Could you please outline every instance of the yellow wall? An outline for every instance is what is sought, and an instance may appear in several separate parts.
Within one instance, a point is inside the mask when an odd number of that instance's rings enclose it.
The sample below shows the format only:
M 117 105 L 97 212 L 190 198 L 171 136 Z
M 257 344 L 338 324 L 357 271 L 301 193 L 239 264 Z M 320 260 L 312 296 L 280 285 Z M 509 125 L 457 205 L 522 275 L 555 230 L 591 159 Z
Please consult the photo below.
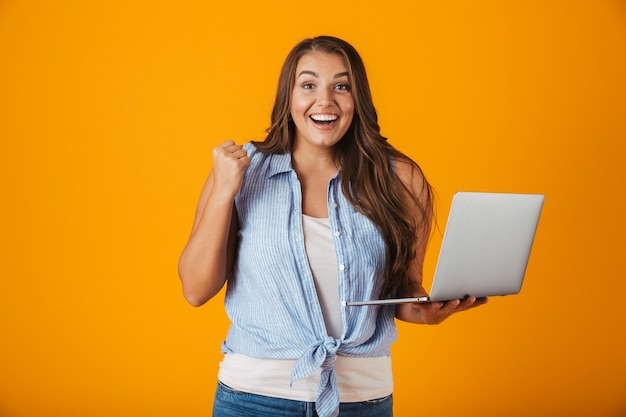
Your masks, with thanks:
M 626 230 L 624 194 L 626 123 L 626 4 L 622 1 L 422 1 L 346 2 L 131 1 L 0 1 L 0 165 L 1 191 L 0 334 L 0 417 L 209 416 L 221 341 L 227 327 L 220 296 L 199 310 L 184 302 L 176 274 L 177 258 L 187 237 L 198 192 L 211 165 L 210 150 L 223 139 L 260 139 L 268 123 L 279 68 L 288 50 L 303 37 L 329 33 L 352 41 L 366 61 L 384 134 L 421 164 L 439 194 L 439 221 L 444 224 L 454 190 L 545 192 L 546 201 L 522 294 L 508 297 L 434 327 L 400 325 L 400 338 L 393 348 L 396 379 L 395 410 L 397 416 L 622 416 L 626 411 L 626 377 L 624 237 Z M 427 257 L 427 275 L 431 275 L 441 238 L 435 237 Z

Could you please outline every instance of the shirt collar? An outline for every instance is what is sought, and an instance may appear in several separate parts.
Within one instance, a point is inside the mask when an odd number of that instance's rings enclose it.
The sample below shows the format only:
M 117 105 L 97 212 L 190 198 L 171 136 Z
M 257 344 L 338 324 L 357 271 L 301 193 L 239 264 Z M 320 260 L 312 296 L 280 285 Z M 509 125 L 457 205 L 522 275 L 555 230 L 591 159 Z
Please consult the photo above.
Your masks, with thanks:
M 284 173 L 292 171 L 292 156 L 291 152 L 287 152 L 283 154 L 271 154 L 269 164 L 269 168 L 267 177 L 270 178 L 278 174 Z M 338 177 L 339 173 L 338 171 L 331 179 L 332 180 Z
M 270 158 L 270 164 L 268 172 L 268 178 L 278 174 L 288 172 L 292 170 L 291 159 L 291 154 L 292 153 L 288 152 L 283 154 L 272 154 Z

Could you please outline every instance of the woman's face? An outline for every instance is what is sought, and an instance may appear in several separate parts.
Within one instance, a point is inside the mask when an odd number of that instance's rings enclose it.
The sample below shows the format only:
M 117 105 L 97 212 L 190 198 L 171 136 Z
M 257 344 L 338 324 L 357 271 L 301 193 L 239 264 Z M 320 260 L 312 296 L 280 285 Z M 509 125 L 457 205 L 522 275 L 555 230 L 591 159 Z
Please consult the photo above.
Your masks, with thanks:
M 296 128 L 295 146 L 309 146 L 330 148 L 340 141 L 350 126 L 353 119 L 354 109 L 354 103 L 347 69 L 339 55 L 324 52 L 312 51 L 301 57 L 296 68 L 295 82 L 292 94 L 290 112 Z

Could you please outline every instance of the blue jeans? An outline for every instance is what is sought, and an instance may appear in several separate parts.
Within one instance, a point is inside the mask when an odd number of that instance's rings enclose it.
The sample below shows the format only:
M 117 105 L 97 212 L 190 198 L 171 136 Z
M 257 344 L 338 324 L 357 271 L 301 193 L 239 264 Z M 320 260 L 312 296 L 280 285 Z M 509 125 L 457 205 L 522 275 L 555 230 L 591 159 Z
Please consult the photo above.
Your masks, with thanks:
M 243 392 L 218 382 L 213 409 L 212 417 L 317 417 L 315 410 L 315 403 L 276 398 Z M 348 403 L 340 403 L 339 417 L 389 417 L 393 416 L 392 405 L 392 395 L 383 398 L 360 402 Z

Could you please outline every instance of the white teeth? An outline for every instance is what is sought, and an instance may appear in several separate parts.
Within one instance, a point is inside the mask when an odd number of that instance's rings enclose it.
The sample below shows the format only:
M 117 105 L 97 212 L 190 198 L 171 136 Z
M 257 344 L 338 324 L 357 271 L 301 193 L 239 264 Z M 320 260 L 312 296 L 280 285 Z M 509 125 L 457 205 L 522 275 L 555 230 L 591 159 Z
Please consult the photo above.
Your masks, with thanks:
M 316 121 L 333 121 L 337 119 L 338 118 L 336 115 L 324 114 L 317 114 L 315 115 L 311 115 L 311 118 Z

